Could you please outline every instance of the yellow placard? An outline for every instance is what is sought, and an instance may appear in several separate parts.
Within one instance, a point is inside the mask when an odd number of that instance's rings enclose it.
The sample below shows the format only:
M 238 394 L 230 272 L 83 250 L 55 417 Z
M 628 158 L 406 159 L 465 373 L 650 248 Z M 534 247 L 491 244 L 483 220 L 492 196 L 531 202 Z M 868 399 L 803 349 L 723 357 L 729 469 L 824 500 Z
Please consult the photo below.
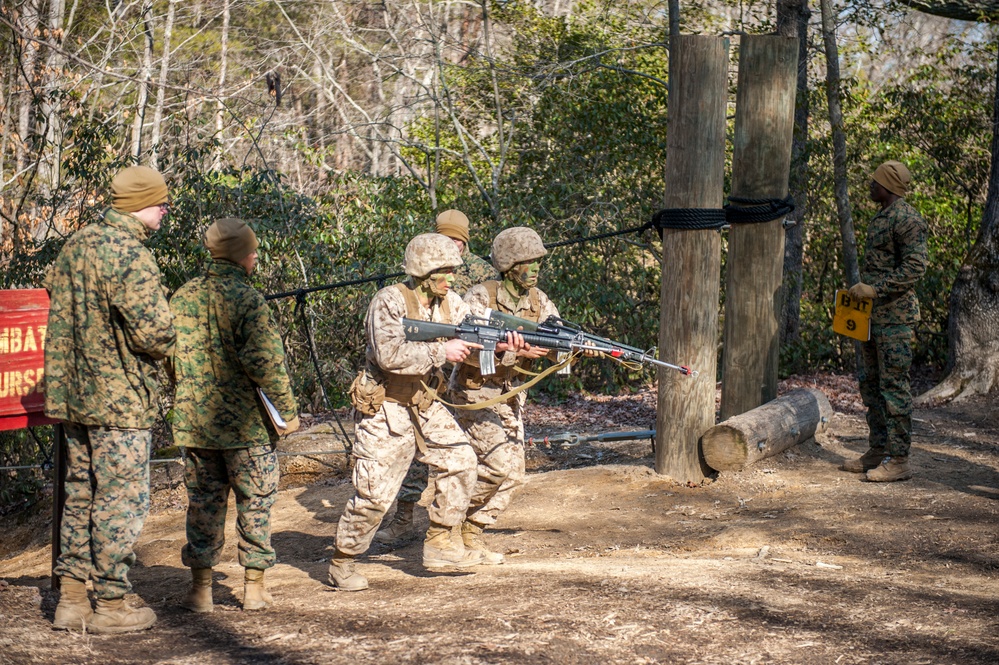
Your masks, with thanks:
M 873 303 L 872 299 L 858 299 L 851 296 L 847 290 L 837 290 L 835 296 L 835 307 L 833 323 L 833 332 L 862 341 L 870 341 L 870 322 Z

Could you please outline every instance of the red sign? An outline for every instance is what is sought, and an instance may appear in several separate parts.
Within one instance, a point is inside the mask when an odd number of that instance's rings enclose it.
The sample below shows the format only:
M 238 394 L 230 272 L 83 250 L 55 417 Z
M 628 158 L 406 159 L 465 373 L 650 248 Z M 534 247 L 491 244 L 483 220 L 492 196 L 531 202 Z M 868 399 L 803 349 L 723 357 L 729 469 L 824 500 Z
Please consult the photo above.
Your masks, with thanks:
M 18 429 L 31 426 L 57 423 L 44 415 L 44 348 L 49 307 L 49 298 L 46 289 L 0 291 L 0 430 Z

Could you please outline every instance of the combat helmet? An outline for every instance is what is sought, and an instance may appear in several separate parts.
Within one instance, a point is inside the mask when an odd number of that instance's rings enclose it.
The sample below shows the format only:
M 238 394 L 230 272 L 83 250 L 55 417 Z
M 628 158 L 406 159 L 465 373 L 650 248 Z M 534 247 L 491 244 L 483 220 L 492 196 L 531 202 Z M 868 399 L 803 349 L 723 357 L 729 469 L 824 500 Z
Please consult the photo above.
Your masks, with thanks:
M 447 268 L 456 268 L 464 263 L 454 241 L 443 235 L 435 233 L 419 234 L 411 240 L 405 250 L 403 267 L 406 274 L 416 278 L 423 278 L 436 271 Z
M 541 258 L 546 255 L 547 251 L 540 236 L 534 230 L 527 227 L 513 227 L 501 231 L 495 238 L 492 244 L 491 259 L 494 266 L 501 274 L 506 272 L 516 264 Z

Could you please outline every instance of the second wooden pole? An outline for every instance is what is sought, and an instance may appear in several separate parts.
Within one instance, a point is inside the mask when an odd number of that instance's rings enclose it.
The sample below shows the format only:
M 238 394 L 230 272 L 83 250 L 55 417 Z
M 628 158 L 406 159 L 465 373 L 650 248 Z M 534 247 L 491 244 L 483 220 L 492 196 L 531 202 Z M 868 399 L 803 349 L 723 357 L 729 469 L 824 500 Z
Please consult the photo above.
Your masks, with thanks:
M 782 276 L 785 235 L 781 218 L 764 223 L 732 224 L 728 237 L 726 279 L 721 412 L 722 420 L 751 410 L 775 398 L 777 394 Z M 794 38 L 772 35 L 748 35 L 741 38 L 735 125 L 731 196 L 749 199 L 785 198 L 788 191 L 796 90 L 798 44 Z

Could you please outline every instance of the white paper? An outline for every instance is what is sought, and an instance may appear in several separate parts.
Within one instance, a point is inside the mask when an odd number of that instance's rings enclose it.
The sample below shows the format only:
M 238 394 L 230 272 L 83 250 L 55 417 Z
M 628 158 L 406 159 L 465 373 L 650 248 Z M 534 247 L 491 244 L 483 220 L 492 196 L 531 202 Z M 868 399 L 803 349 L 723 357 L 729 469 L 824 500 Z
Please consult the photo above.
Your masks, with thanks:
M 264 405 L 273 424 L 279 431 L 286 428 L 287 424 L 271 401 L 262 390 L 261 388 L 257 387 L 257 391 Z

